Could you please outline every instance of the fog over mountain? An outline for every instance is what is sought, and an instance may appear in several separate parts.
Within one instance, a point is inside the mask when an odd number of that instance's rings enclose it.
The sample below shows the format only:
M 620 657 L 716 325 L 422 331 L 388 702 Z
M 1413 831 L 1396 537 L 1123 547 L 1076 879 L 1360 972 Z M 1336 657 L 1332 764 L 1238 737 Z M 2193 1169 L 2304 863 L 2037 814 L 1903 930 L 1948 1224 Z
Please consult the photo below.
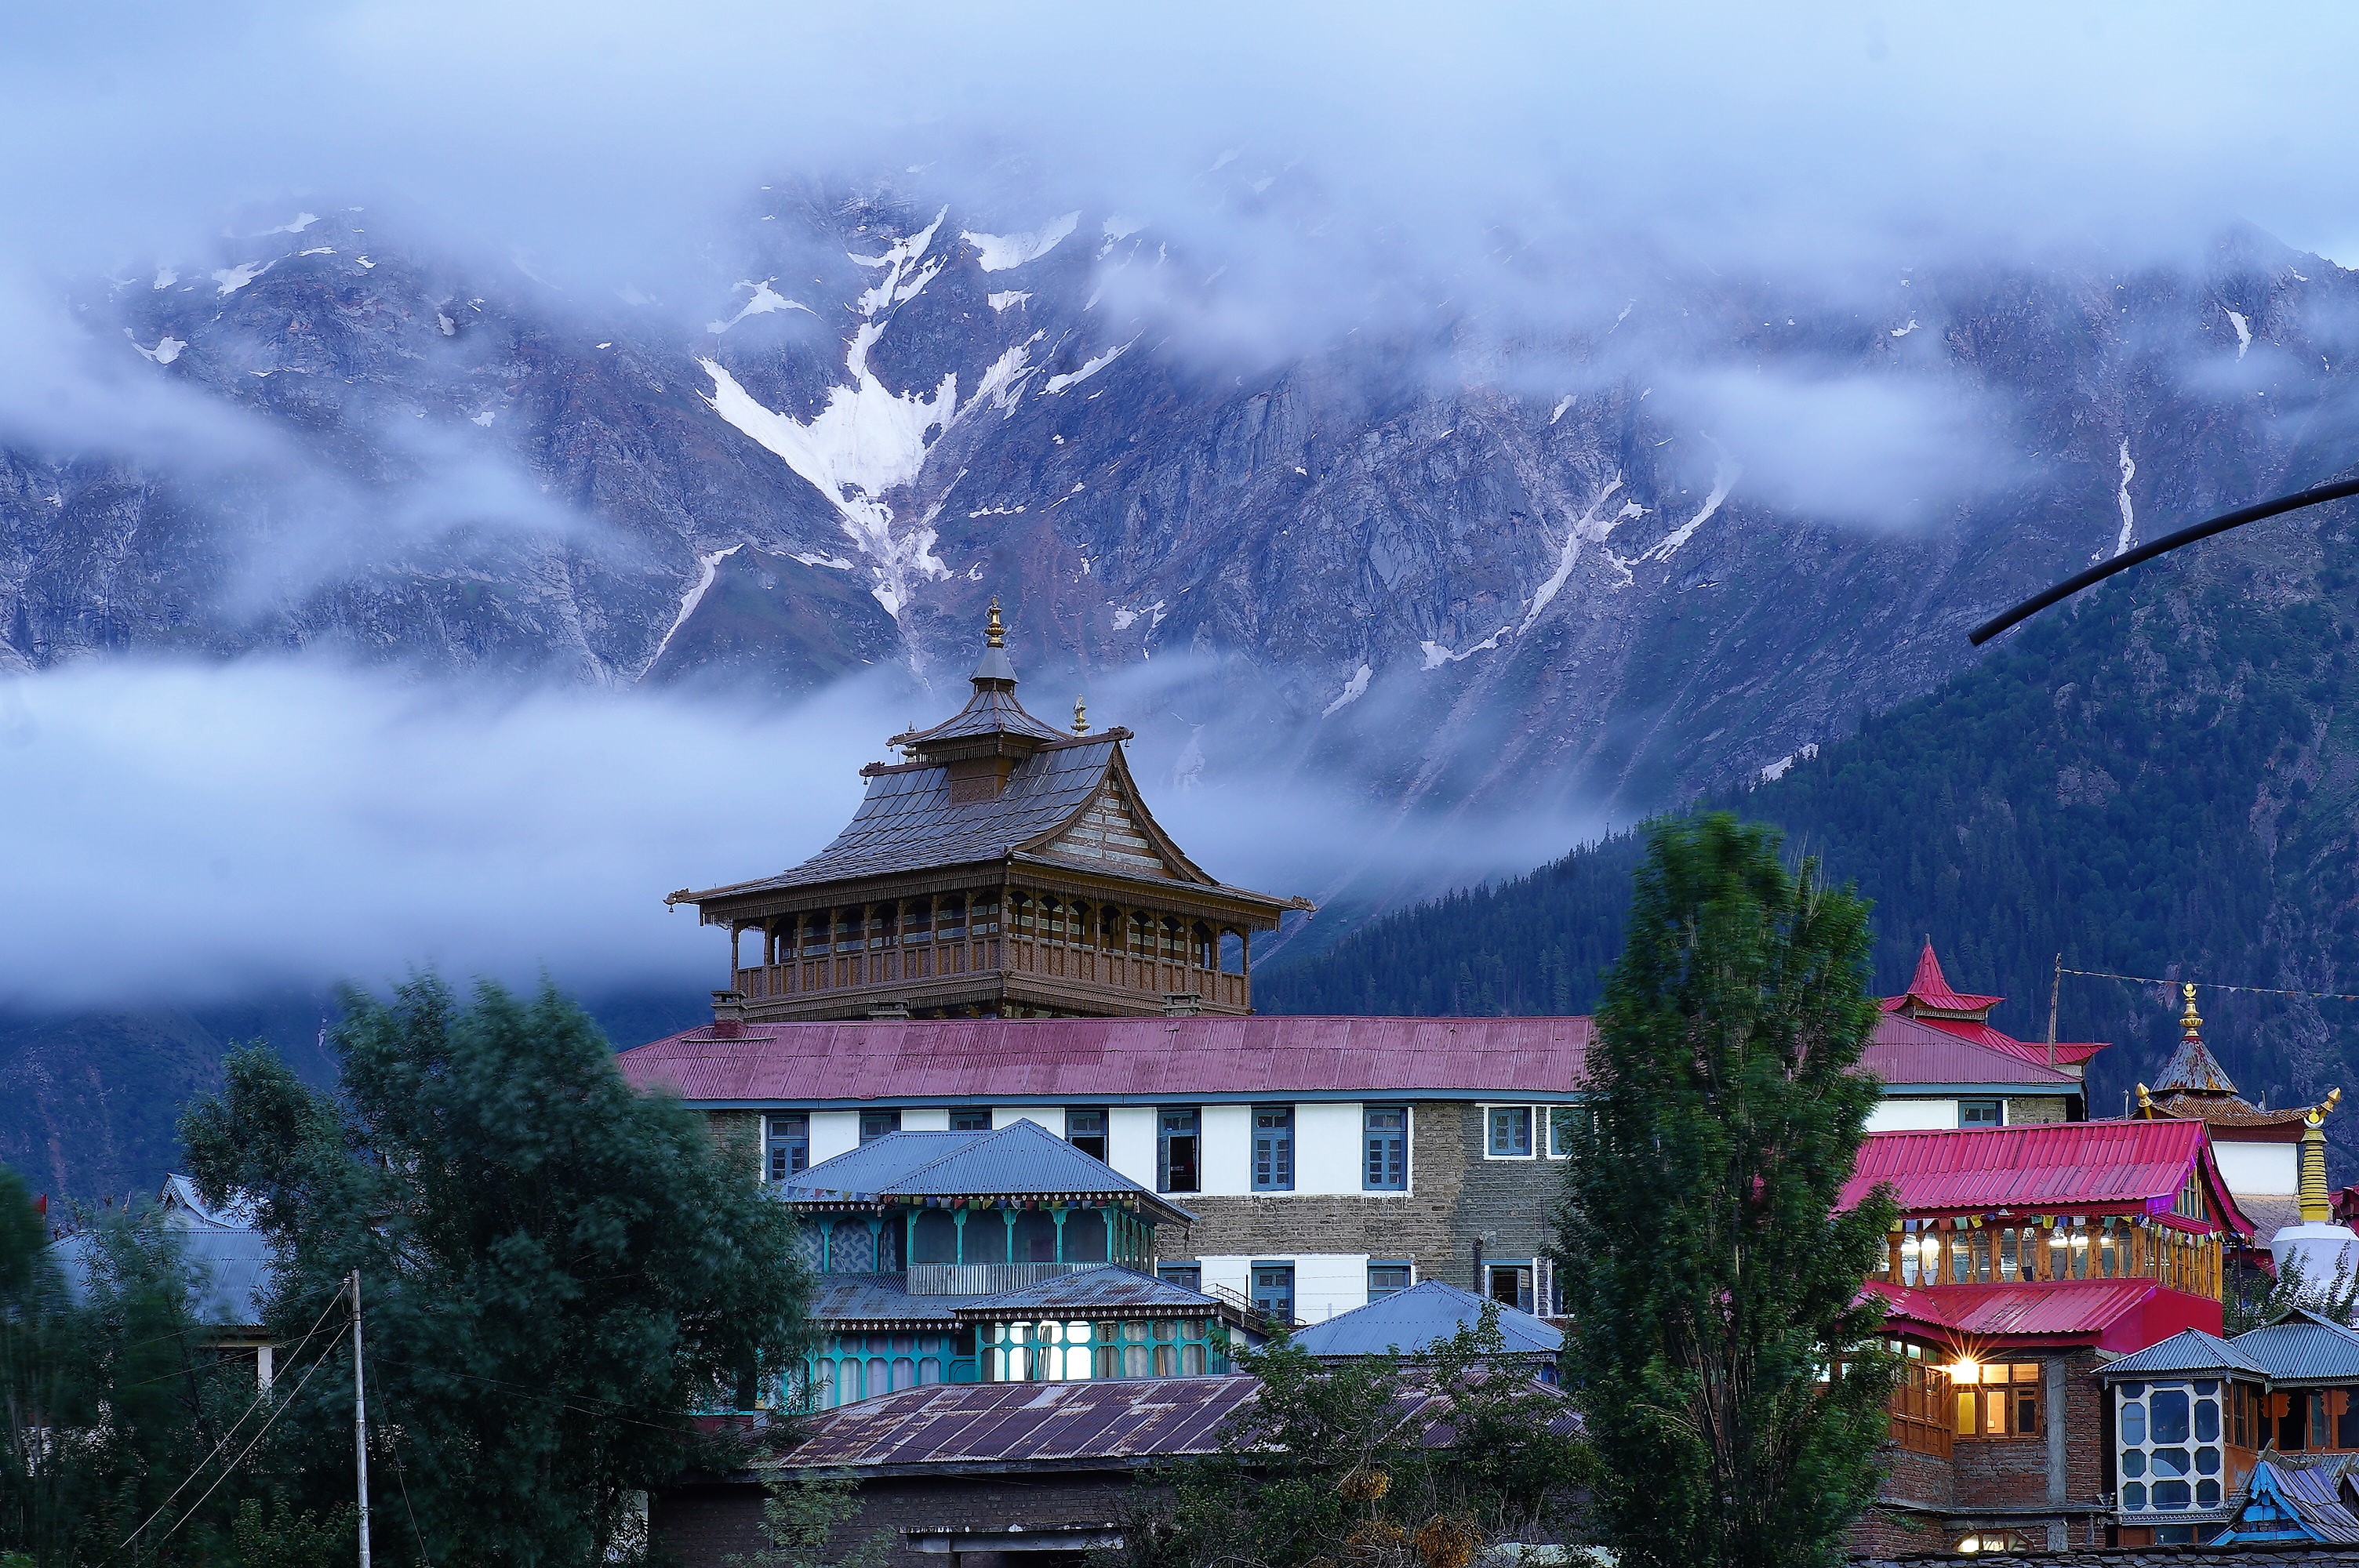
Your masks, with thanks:
M 782 867 L 833 832 L 886 734 L 956 703 L 986 600 L 1002 599 L 1034 711 L 1128 725 L 1155 809 L 1222 876 L 1331 901 L 1337 916 L 1541 860 L 1612 824 L 1768 769 L 1945 679 L 1972 659 L 1962 631 L 1995 606 L 2164 527 L 2344 470 L 2354 453 L 2359 280 L 2345 101 L 2319 80 L 2350 24 L 2321 8 L 2247 41 L 2193 14 L 1834 11 L 1799 21 L 1717 7 L 1626 16 L 1215 8 L 1150 25 L 1065 6 L 832 21 L 776 8 L 395 7 L 247 7 L 136 29 L 101 13 L 18 20 L 0 59 L 0 125 L 29 156 L 0 168 L 0 791 L 12 803 L 0 1000 L 45 1028 L 44 1084 L 73 1077 L 54 1020 L 114 1008 L 224 1007 L 416 966 L 686 995 L 718 973 L 718 946 L 659 906 L 666 890 Z M 0 1132 L 0 1158 L 82 1115 Z

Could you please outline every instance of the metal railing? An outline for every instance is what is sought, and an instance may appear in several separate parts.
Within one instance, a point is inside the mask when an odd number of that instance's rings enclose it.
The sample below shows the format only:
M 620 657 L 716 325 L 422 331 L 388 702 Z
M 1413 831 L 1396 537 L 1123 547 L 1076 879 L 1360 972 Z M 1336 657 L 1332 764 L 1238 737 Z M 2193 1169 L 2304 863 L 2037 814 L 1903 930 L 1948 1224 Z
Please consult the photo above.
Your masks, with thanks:
M 1104 1266 L 1100 1262 L 1028 1262 L 1025 1263 L 974 1264 L 916 1263 L 908 1268 L 904 1289 L 912 1296 L 978 1296 L 1032 1287 L 1054 1278 Z

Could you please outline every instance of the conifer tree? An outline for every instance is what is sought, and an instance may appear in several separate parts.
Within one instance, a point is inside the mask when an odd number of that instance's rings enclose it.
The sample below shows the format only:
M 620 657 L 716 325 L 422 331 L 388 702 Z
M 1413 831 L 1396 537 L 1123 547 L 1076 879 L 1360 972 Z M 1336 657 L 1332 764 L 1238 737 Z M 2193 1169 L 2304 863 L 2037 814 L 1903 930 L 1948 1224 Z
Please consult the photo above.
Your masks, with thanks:
M 1847 888 L 1829 888 L 1810 860 L 1789 871 L 1775 830 L 1717 815 L 1656 824 L 1636 878 L 1625 947 L 1610 978 L 1588 1064 L 1595 1121 L 1569 1164 L 1560 1263 L 1575 1328 L 1565 1347 L 1565 1383 L 1582 1409 L 1598 1461 L 1596 1519 L 1625 1568 L 1766 1568 L 1835 1562 L 1847 1527 L 1874 1497 L 1892 1364 L 1874 1337 L 1878 1311 L 1857 1304 L 1864 1278 L 1880 1258 L 1892 1210 L 1885 1194 L 1846 1213 L 1833 1210 L 1879 1089 L 1856 1067 L 1878 1011 L 1864 987 L 1870 940 L 1864 903 Z

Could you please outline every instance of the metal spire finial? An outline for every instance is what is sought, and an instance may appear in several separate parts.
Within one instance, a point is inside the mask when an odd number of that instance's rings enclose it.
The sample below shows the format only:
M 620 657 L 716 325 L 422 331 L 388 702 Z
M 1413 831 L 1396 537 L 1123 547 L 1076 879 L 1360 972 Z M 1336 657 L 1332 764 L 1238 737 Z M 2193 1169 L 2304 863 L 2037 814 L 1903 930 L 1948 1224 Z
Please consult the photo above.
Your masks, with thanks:
M 2198 1033 L 2202 1021 L 2197 1014 L 2195 1000 L 2196 988 L 2194 982 L 2182 982 L 2184 1004 L 2181 1021 L 2183 1035 L 2193 1037 Z
M 1005 628 L 1002 622 L 999 602 L 995 595 L 990 603 L 986 631 L 986 645 L 991 648 L 1004 648 Z
M 1081 696 L 1077 696 L 1074 706 L 1072 727 L 1073 733 L 1080 735 L 1087 734 L 1090 728 L 1086 714 L 1084 700 Z

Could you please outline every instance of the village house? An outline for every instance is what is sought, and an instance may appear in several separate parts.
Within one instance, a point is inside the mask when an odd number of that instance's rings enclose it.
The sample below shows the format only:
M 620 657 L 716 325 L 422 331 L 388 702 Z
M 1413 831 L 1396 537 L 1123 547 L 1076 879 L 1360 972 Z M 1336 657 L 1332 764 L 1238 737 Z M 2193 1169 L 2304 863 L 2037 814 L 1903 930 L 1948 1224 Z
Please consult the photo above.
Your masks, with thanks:
M 813 1339 L 798 1387 L 781 1392 L 789 1408 L 831 1408 L 892 1391 L 930 1384 L 1210 1376 L 1228 1372 L 1233 1342 L 1259 1343 L 1266 1325 L 1240 1298 L 1212 1296 L 1146 1273 L 1158 1227 L 1184 1227 L 1193 1217 L 1027 1119 L 994 1130 L 897 1131 L 782 1179 L 775 1191 L 802 1219 L 806 1261 L 817 1276 Z
M 263 1324 L 263 1304 L 275 1278 L 267 1240 L 243 1206 L 216 1207 L 204 1203 L 189 1176 L 168 1174 L 155 1198 L 161 1220 L 189 1272 L 189 1310 L 203 1329 L 205 1349 L 223 1359 L 251 1366 L 257 1387 L 267 1390 L 274 1382 L 276 1345 Z M 85 1301 L 92 1278 L 98 1238 L 89 1231 L 73 1231 L 54 1239 L 48 1249 L 74 1301 Z
M 2225 1253 L 2252 1231 L 2225 1185 L 2200 1122 L 2119 1121 L 1870 1135 L 1841 1201 L 1849 1206 L 1887 1184 L 1900 1209 L 1882 1270 L 1865 1287 L 1886 1300 L 1887 1337 L 1903 1359 L 1903 1380 L 1894 1398 L 1891 1467 L 1878 1501 L 1854 1532 L 1855 1546 L 1878 1552 L 2052 1550 L 2102 1544 L 2116 1525 L 2100 1367 L 2190 1328 L 2216 1336 L 2222 1328 Z

